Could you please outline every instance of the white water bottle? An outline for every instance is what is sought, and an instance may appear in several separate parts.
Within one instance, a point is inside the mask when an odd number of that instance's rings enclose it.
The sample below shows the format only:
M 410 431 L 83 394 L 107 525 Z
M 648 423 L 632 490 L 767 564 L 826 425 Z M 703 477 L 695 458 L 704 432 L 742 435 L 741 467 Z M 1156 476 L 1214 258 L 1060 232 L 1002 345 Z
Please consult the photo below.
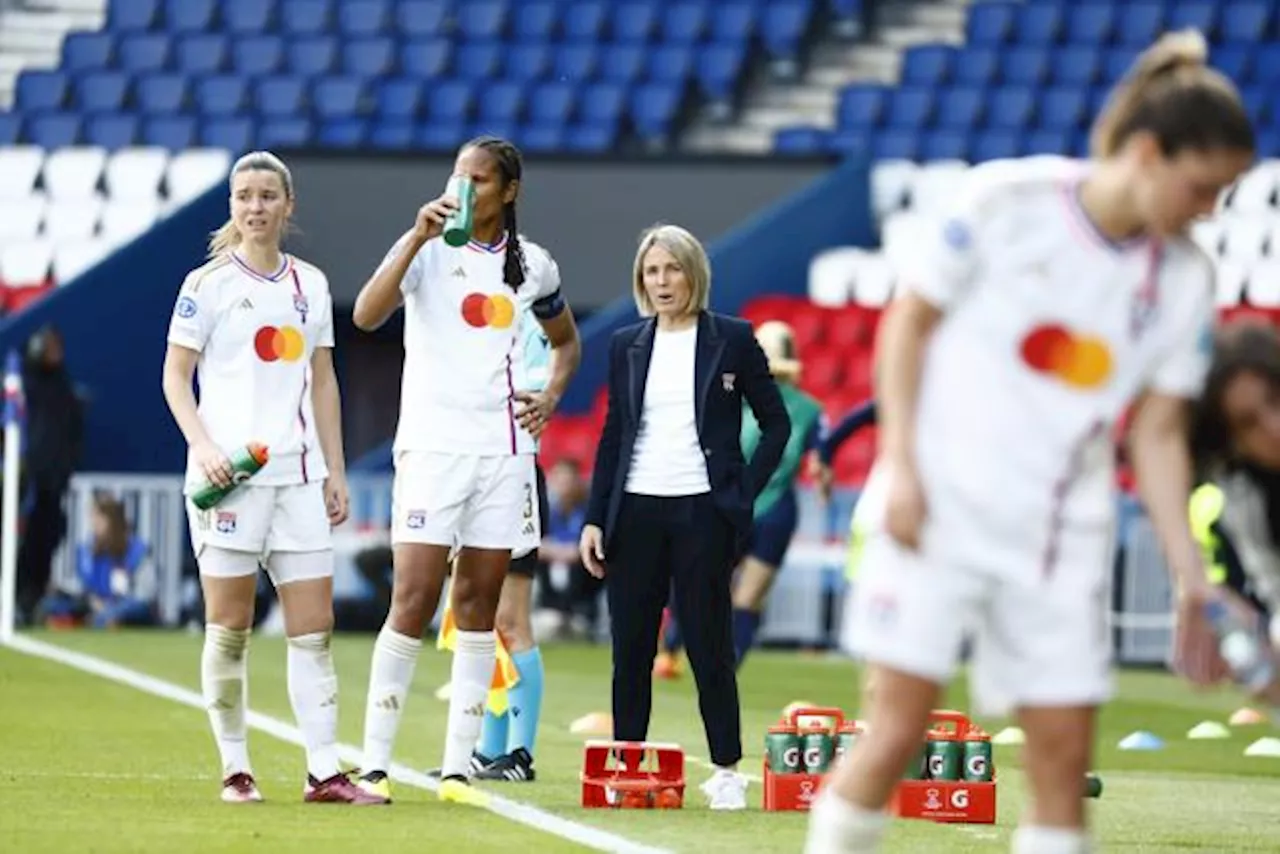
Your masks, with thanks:
M 1219 640 L 1219 651 L 1238 683 L 1251 691 L 1260 691 L 1270 685 L 1275 677 L 1275 665 L 1261 633 L 1253 630 L 1247 625 L 1236 619 L 1226 604 L 1220 601 L 1213 601 L 1206 606 L 1206 615 L 1212 625 Z

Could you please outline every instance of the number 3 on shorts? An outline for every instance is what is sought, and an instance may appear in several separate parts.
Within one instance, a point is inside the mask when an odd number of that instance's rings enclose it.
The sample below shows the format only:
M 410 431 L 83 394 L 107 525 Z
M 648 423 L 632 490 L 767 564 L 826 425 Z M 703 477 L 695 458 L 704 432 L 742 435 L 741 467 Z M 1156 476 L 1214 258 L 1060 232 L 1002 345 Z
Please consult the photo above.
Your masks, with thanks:
M 523 514 L 523 519 L 528 520 L 532 519 L 534 514 L 533 492 L 533 488 L 531 484 L 525 483 L 524 488 L 525 494 Z

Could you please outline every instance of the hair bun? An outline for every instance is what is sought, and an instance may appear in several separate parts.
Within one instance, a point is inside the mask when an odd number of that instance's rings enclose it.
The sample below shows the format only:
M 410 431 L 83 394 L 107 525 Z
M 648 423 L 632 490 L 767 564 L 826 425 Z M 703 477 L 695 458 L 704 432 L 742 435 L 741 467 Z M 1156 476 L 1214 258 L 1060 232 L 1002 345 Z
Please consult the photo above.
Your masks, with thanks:
M 1179 31 L 1166 33 L 1147 50 L 1139 66 L 1145 65 L 1147 74 L 1151 76 L 1156 76 L 1171 73 L 1182 67 L 1203 67 L 1207 64 L 1209 52 L 1208 44 L 1203 34 L 1195 29 L 1190 28 Z

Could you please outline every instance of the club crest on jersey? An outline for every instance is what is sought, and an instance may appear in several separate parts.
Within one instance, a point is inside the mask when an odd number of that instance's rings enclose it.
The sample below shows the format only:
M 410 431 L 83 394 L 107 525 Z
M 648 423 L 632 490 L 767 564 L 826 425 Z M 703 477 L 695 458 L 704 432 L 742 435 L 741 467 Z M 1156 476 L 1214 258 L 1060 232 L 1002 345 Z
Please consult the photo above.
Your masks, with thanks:
M 177 300 L 176 312 L 177 316 L 184 319 L 188 319 L 194 316 L 198 310 L 198 306 L 195 300 L 188 296 L 183 295 Z
M 735 386 L 736 374 L 732 373 L 724 373 L 722 376 L 722 385 L 725 392 L 733 392 Z
M 227 511 L 217 511 L 215 515 L 215 530 L 221 534 L 232 534 L 236 532 L 237 526 L 237 517 L 235 512 Z
M 296 311 L 304 315 L 309 311 L 309 302 L 307 298 L 304 294 L 295 294 L 293 297 L 293 304 Z
M 406 527 L 410 529 L 421 529 L 425 527 L 426 519 L 426 513 L 422 510 L 412 510 L 407 513 L 406 520 Z

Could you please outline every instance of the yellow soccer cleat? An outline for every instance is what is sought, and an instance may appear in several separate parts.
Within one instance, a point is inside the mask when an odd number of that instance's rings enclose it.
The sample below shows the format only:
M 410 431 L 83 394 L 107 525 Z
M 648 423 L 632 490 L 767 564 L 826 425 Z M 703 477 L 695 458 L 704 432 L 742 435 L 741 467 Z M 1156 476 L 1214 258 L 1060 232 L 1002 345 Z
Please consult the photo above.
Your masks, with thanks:
M 487 807 L 491 801 L 488 794 L 474 787 L 464 780 L 457 778 L 450 778 L 441 781 L 437 794 L 440 801 L 456 803 L 479 807 Z
M 383 803 L 388 804 L 392 803 L 390 783 L 386 773 L 375 771 L 359 777 L 356 783 L 359 789 L 371 796 L 382 799 Z

